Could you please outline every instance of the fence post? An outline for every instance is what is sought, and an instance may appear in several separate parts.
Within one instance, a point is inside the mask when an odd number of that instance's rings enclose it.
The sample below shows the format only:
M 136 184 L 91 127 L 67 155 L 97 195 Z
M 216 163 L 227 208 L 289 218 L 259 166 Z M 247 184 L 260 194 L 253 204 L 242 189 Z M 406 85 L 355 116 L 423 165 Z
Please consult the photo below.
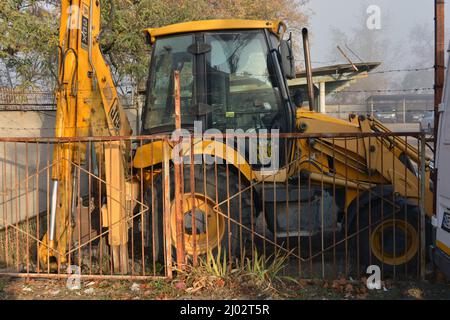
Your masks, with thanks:
M 179 148 L 178 161 L 174 161 L 175 181 L 175 202 L 176 224 L 176 242 L 177 264 L 178 269 L 184 269 L 185 259 L 184 236 L 184 219 L 182 210 L 183 206 L 183 196 L 184 192 L 182 166 L 182 148 Z M 175 111 L 175 124 L 176 130 L 181 130 L 181 108 L 180 85 L 180 71 L 174 71 L 174 89 Z M 175 143 L 182 144 L 183 142 L 181 139 Z
M 425 164 L 426 140 L 425 133 L 422 131 L 420 135 L 420 202 L 419 200 L 420 206 L 420 266 L 420 276 L 421 280 L 425 280 L 426 256 L 426 242 L 425 219 L 426 215 L 425 208 Z
M 170 197 L 170 155 L 169 153 L 170 151 L 167 139 L 163 139 L 163 178 L 164 182 L 163 193 L 163 222 L 165 250 L 165 257 L 167 273 L 167 278 L 172 278 L 172 248 L 170 218 L 170 208 L 171 204 Z

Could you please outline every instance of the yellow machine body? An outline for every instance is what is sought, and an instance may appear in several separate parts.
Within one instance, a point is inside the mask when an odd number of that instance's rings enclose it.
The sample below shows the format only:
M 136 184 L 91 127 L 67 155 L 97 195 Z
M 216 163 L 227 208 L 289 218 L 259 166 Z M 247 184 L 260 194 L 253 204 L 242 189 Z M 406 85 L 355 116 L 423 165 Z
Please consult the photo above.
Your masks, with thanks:
M 76 137 L 99 136 L 131 136 L 131 129 L 124 111 L 120 104 L 110 70 L 101 53 L 98 40 L 100 29 L 100 8 L 98 0 L 65 0 L 61 3 L 59 82 L 56 93 L 57 101 L 56 136 L 73 139 L 55 146 L 52 179 L 58 183 L 54 239 L 50 239 L 49 232 L 45 235 L 39 248 L 39 257 L 42 264 L 47 265 L 55 262 L 59 265 L 66 262 L 69 239 L 71 235 L 74 192 L 73 188 L 74 168 L 83 164 L 86 156 L 86 145 L 76 141 Z M 314 140 L 314 144 L 308 143 L 307 139 L 299 137 L 290 147 L 287 165 L 271 176 L 263 175 L 249 164 L 244 156 L 228 144 L 212 140 L 195 140 L 193 153 L 218 157 L 236 168 L 248 182 L 268 181 L 283 182 L 305 172 L 313 182 L 345 188 L 345 211 L 354 202 L 360 192 L 382 184 L 392 184 L 396 193 L 419 204 L 419 180 L 399 159 L 403 153 L 419 165 L 420 159 L 417 149 L 399 138 L 374 136 L 346 139 L 321 137 Z M 105 227 L 109 227 L 108 242 L 112 247 L 115 272 L 128 273 L 128 232 L 126 203 L 127 199 L 126 190 L 131 178 L 126 175 L 129 170 L 127 161 L 130 157 L 130 144 L 123 142 L 95 142 L 96 158 L 102 169 L 99 175 L 106 182 L 107 202 L 103 209 Z M 281 42 L 286 31 L 286 24 L 276 21 L 220 20 L 189 22 L 145 30 L 149 44 L 156 45 L 159 39 L 191 33 L 261 30 L 269 37 L 274 37 Z M 374 119 L 361 117 L 345 121 L 301 108 L 296 108 L 291 132 L 309 134 L 345 133 L 358 135 L 390 131 Z M 164 143 L 161 139 L 138 147 L 131 165 L 142 173 L 136 178 L 147 181 L 162 173 L 159 167 L 163 162 Z M 427 215 L 432 213 L 432 195 L 428 184 L 429 170 L 425 178 L 427 182 L 425 200 Z M 329 168 L 329 157 L 334 158 L 334 168 Z M 202 203 L 210 212 L 213 204 Z M 185 155 L 189 155 L 190 148 L 184 148 Z M 300 153 L 300 159 L 293 159 Z
M 193 155 L 212 155 L 232 166 L 250 183 L 269 181 L 285 183 L 301 174 L 306 174 L 312 183 L 345 190 L 343 194 L 344 209 L 346 213 L 363 193 L 384 185 L 392 186 L 394 194 L 406 199 L 414 205 L 420 206 L 420 176 L 409 169 L 401 157 L 405 157 L 419 166 L 424 158 L 426 170 L 424 178 L 425 185 L 424 206 L 428 216 L 432 216 L 433 204 L 433 196 L 430 185 L 430 176 L 429 159 L 419 156 L 418 148 L 409 143 L 413 138 L 406 140 L 401 137 L 395 137 L 389 130 L 374 118 L 352 116 L 346 121 L 300 107 L 295 110 L 295 120 L 290 132 L 305 134 L 291 144 L 287 152 L 290 156 L 284 167 L 270 175 L 264 174 L 247 162 L 246 157 L 228 144 L 215 140 L 194 138 L 194 146 L 192 151 Z M 261 29 L 269 40 L 273 34 L 281 43 L 287 27 L 281 22 L 233 20 L 212 20 L 210 21 L 195 21 L 145 30 L 149 44 L 156 48 L 158 41 L 167 41 L 170 37 L 174 38 L 188 34 L 216 35 L 222 33 L 235 33 Z M 162 161 L 163 141 L 155 141 L 137 148 L 132 166 L 143 170 L 160 165 Z M 383 257 L 397 265 L 412 257 L 409 254 L 399 259 Z M 184 156 L 190 156 L 190 146 L 183 146 Z M 411 245 L 411 249 L 417 250 L 417 236 Z M 209 48 L 204 47 L 200 54 L 208 53 Z M 151 175 L 147 174 L 143 179 L 155 179 Z M 329 158 L 333 158 L 333 167 L 330 167 Z M 339 137 L 339 134 L 347 134 L 347 138 Z M 317 138 L 307 138 L 318 134 Z M 300 154 L 299 160 L 294 158 Z M 215 238 L 211 242 L 218 243 Z M 319 136 L 328 134 L 330 137 Z M 152 171 L 157 175 L 161 172 Z M 243 84 L 242 90 L 247 90 Z M 387 223 L 386 228 L 392 227 Z M 152 111 L 148 111 L 151 117 Z

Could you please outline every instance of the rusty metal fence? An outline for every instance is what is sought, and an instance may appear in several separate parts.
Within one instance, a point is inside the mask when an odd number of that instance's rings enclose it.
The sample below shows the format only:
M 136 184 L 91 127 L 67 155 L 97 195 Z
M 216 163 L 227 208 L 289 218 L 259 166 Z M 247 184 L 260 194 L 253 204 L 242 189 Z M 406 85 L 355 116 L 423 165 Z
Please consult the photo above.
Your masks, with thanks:
M 56 100 L 54 91 L 42 90 L 36 90 L 13 88 L 0 87 L 0 111 L 56 111 Z M 139 97 L 135 96 L 135 89 L 131 86 L 121 86 L 117 89 L 120 89 L 119 94 L 119 99 L 122 105 L 125 109 L 134 108 Z
M 432 188 L 428 179 L 432 164 L 426 154 L 426 137 L 423 133 L 317 134 L 260 134 L 231 134 L 189 135 L 175 138 L 167 135 L 111 138 L 0 138 L 0 274 L 28 277 L 68 277 L 76 266 L 83 278 L 140 278 L 171 277 L 187 264 L 194 266 L 205 262 L 207 256 L 224 261 L 231 269 L 245 261 L 284 259 L 283 273 L 300 278 L 317 278 L 364 277 L 369 266 L 379 267 L 384 278 L 423 278 L 427 261 L 429 198 Z M 118 142 L 132 145 L 134 152 L 126 157 L 125 188 L 108 185 L 106 176 L 114 174 L 117 169 L 96 158 L 95 148 L 105 148 Z M 52 222 L 52 172 L 64 163 L 71 167 L 72 178 L 66 188 L 73 190 L 67 219 L 61 218 L 61 208 L 56 209 L 56 220 Z M 120 225 L 122 243 L 126 247 L 127 267 L 118 272 L 113 257 L 111 234 Z M 48 251 L 48 232 L 58 223 L 56 257 L 53 265 L 40 261 L 38 252 Z M 125 213 L 120 220 L 112 219 L 105 205 L 109 201 L 121 201 L 120 205 Z M 72 159 L 52 157 L 55 145 L 76 147 Z M 115 188 L 119 197 L 114 200 L 108 193 Z M 86 161 L 81 161 L 80 150 L 86 153 Z M 56 201 L 60 207 L 63 200 L 59 197 Z

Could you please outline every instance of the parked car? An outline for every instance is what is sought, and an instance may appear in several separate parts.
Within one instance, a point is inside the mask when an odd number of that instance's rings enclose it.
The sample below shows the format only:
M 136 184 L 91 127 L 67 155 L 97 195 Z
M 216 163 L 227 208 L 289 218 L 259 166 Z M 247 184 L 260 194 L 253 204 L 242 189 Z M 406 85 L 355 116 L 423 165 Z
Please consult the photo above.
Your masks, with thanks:
M 408 115 L 407 113 L 406 122 L 413 123 L 420 123 L 422 120 L 424 116 L 424 113 L 420 111 L 416 112 L 410 112 Z
M 375 117 L 380 121 L 384 123 L 396 123 L 397 121 L 397 117 L 396 110 L 394 109 L 391 111 L 376 111 L 375 113 Z

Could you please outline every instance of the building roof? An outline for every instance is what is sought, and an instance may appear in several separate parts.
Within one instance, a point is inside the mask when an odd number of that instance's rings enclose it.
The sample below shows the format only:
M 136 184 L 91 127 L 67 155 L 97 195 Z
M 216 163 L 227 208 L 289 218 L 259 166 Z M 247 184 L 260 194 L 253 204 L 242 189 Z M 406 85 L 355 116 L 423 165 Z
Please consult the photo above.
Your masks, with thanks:
M 322 67 L 316 68 L 313 69 L 313 76 L 317 76 L 335 74 L 344 74 L 353 73 L 370 72 L 381 64 L 380 62 L 362 62 L 364 63 L 344 64 L 339 64 Z M 296 74 L 298 78 L 306 77 L 306 72 L 304 70 Z M 359 70 L 357 72 L 354 67 L 355 67 Z
M 339 91 L 347 87 L 354 82 L 360 79 L 367 77 L 369 72 L 380 66 L 381 62 L 361 62 L 363 63 L 345 64 L 339 64 L 316 68 L 312 70 L 314 84 L 322 83 L 326 83 L 326 94 L 333 92 Z M 303 70 L 297 73 L 296 78 L 288 81 L 289 86 L 293 88 L 307 86 L 306 75 L 306 71 Z
M 186 22 L 174 24 L 158 28 L 151 28 L 145 29 L 145 32 L 149 37 L 151 43 L 155 42 L 157 37 L 175 34 L 216 30 L 245 29 L 268 29 L 275 34 L 280 35 L 286 31 L 286 25 L 281 21 L 255 20 L 227 19 L 223 19 L 221 20 L 203 20 Z

